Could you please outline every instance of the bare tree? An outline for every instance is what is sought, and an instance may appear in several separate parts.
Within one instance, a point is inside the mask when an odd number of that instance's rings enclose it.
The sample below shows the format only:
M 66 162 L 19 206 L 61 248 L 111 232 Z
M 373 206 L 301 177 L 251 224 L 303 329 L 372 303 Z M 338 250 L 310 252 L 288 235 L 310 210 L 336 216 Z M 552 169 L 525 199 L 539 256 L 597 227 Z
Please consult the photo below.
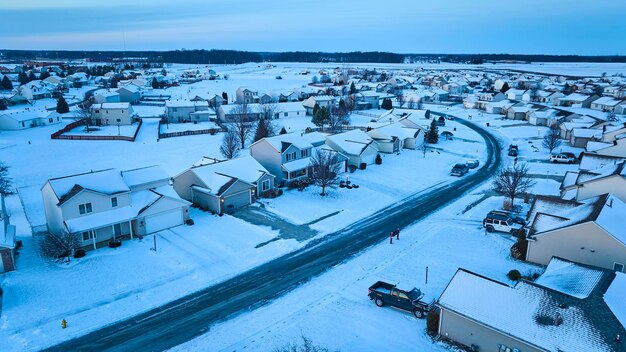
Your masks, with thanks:
M 271 103 L 262 103 L 260 106 L 260 116 L 262 119 L 271 120 L 277 118 L 276 114 L 280 113 L 280 110 L 277 104 Z
M 223 156 L 228 159 L 232 159 L 235 158 L 240 150 L 239 139 L 236 131 L 232 128 L 228 128 L 223 138 L 222 143 L 220 147 L 220 151 Z
M 341 107 L 332 107 L 329 117 L 327 121 L 328 126 L 331 133 L 336 133 L 341 131 L 342 126 L 347 125 L 351 122 L 349 116 L 347 109 Z
M 619 119 L 617 117 L 615 112 L 611 111 L 612 112 L 608 112 L 607 117 L 607 121 L 618 121 Z
M 410 98 L 408 102 L 407 107 L 410 109 L 415 109 L 416 107 L 416 103 L 414 99 L 412 98 Z
M 247 103 L 235 105 L 233 112 L 232 124 L 240 145 L 240 149 L 244 149 L 246 143 L 250 137 L 253 127 L 250 108 Z
M 46 234 L 45 236 L 39 244 L 39 250 L 42 255 L 48 258 L 53 259 L 67 258 L 67 261 L 69 261 L 75 250 L 80 247 L 80 238 L 78 233 L 72 233 L 65 231 L 59 234 L 51 233 Z
M 404 94 L 403 95 L 402 90 L 398 90 L 396 94 L 396 99 L 398 103 L 399 107 L 401 107 L 401 109 L 404 105 L 406 100 Z
M 536 183 L 528 176 L 528 168 L 526 164 L 519 163 L 511 167 L 505 168 L 498 172 L 493 183 L 494 191 L 510 199 L 510 205 L 513 207 L 515 197 L 520 196 L 527 192 Z
M 85 127 L 85 131 L 88 132 L 90 131 L 89 127 L 94 125 L 94 119 L 92 113 L 92 106 L 94 102 L 93 97 L 86 98 L 82 103 L 77 105 L 77 108 L 74 113 L 75 120 L 83 120 Z
M 544 136 L 542 142 L 542 146 L 549 150 L 551 154 L 555 148 L 561 145 L 562 141 L 560 138 L 560 128 L 557 123 L 553 123 L 549 128 L 549 129 Z
M 327 150 L 317 149 L 311 160 L 311 164 L 312 170 L 311 179 L 313 183 L 321 188 L 321 195 L 326 196 L 326 187 L 335 188 L 338 182 L 338 175 L 341 170 L 341 164 L 337 153 Z

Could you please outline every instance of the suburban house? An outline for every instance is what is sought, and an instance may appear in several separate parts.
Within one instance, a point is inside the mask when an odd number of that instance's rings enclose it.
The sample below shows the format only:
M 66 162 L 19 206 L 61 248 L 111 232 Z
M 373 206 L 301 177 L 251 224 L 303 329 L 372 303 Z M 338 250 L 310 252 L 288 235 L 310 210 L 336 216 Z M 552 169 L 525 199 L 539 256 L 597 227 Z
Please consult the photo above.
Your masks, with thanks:
M 107 89 L 99 89 L 93 93 L 94 102 L 99 104 L 106 103 L 119 103 L 120 101 L 120 96 L 121 95 L 116 92 L 111 91 Z
M 252 204 L 258 196 L 266 194 L 274 189 L 274 177 L 263 166 L 250 156 L 247 156 L 223 161 L 205 157 L 200 160 L 192 167 L 173 178 L 174 188 L 181 197 L 203 208 L 219 214 Z
M 526 260 L 543 265 L 547 265 L 551 258 L 555 256 L 584 264 L 597 266 L 611 270 L 623 272 L 626 264 L 626 226 L 623 226 L 623 220 L 626 215 L 626 204 L 618 198 L 610 194 L 605 194 L 578 202 L 543 196 L 537 196 L 532 205 L 529 214 L 529 231 L 527 236 L 528 242 Z
M 235 104 L 221 105 L 217 110 L 217 117 L 220 121 L 225 122 L 229 122 L 237 119 L 240 114 L 246 115 L 246 120 L 256 120 L 260 119 L 262 115 L 261 110 L 261 105 L 255 103 L 253 104 Z
M 324 107 L 330 110 L 333 107 L 338 103 L 336 97 L 326 95 L 322 96 L 312 96 L 301 103 L 306 110 L 307 115 L 313 115 L 313 111 L 316 104 L 320 107 Z
M 53 86 L 44 82 L 40 80 L 33 80 L 17 88 L 17 93 L 22 97 L 28 100 L 36 100 L 40 99 L 49 98 L 52 96 Z
M 533 111 L 532 107 L 527 105 L 513 105 L 506 110 L 506 116 L 508 119 L 519 120 L 527 120 L 529 115 L 531 111 Z
M 371 129 L 366 134 L 376 141 L 380 152 L 387 153 L 399 153 L 403 148 L 414 149 L 422 145 L 424 139 L 420 129 L 407 127 L 399 122 L 395 122 L 383 126 Z
M 551 126 L 552 124 L 557 122 L 560 112 L 557 110 L 550 108 L 543 108 L 539 110 L 533 110 L 529 112 L 528 117 L 528 121 L 531 125 L 540 126 Z
M 614 352 L 623 351 L 623 343 L 618 338 L 626 333 L 623 325 L 624 313 L 623 296 L 624 274 L 571 262 L 558 258 L 553 258 L 542 275 L 533 282 L 522 280 L 512 285 L 463 269 L 458 269 L 436 303 L 440 310 L 438 333 L 442 338 L 462 345 L 473 351 L 516 352 L 542 352 L 575 351 Z
M 274 118 L 283 118 L 302 117 L 306 115 L 306 110 L 300 102 L 286 102 L 282 103 L 276 103 L 275 106 L 276 109 Z
M 10 224 L 9 216 L 5 206 L 4 200 L 2 198 L 0 208 L 0 274 L 6 272 L 15 270 L 15 261 L 16 241 L 15 239 L 16 229 L 14 225 Z
M 360 130 L 357 129 L 333 135 L 326 136 L 326 144 L 332 149 L 348 158 L 348 164 L 357 167 L 361 167 L 362 164 L 373 164 L 379 151 L 378 143 L 366 133 Z
M 314 147 L 308 140 L 298 133 L 290 133 L 261 139 L 249 146 L 250 155 L 275 177 L 275 184 L 280 185 L 289 182 L 308 178 L 310 173 L 311 159 Z
M 600 140 L 602 137 L 602 130 L 594 128 L 573 128 L 571 132 L 569 141 L 572 146 L 581 148 L 585 148 L 588 142 L 592 140 Z
M 208 102 L 204 101 L 176 100 L 169 100 L 165 102 L 167 119 L 170 123 L 191 122 L 209 121 L 211 115 L 215 116 L 215 113 L 209 109 Z
M 139 102 L 141 98 L 141 88 L 136 85 L 131 83 L 121 87 L 116 90 L 120 97 L 120 102 L 127 102 L 131 104 L 135 104 Z
M 578 107 L 589 108 L 592 102 L 600 97 L 597 95 L 587 95 L 579 93 L 571 93 L 569 95 L 557 98 L 555 105 L 567 107 Z
M 110 103 L 94 104 L 91 106 L 92 118 L 95 118 L 96 124 L 109 125 L 131 125 L 134 121 L 135 116 L 131 104 L 126 102 L 121 102 L 119 103 Z
M 107 244 L 111 240 L 117 240 L 130 237 L 145 235 L 183 224 L 189 217 L 189 202 L 181 199 L 169 184 L 170 178 L 160 166 L 154 166 L 124 171 L 112 169 L 98 171 L 51 179 L 45 182 L 41 189 L 48 232 L 55 234 L 66 232 L 79 234 L 80 246 L 86 249 L 97 248 Z
M 622 161 L 620 164 L 607 165 L 597 169 L 591 170 L 568 171 L 565 176 L 561 184 L 561 197 L 565 199 L 574 199 L 579 201 L 609 193 L 611 193 L 624 202 L 626 202 L 626 162 Z
M 487 104 L 500 101 L 507 99 L 507 96 L 503 93 L 498 91 L 496 92 L 493 91 L 489 92 L 481 92 L 476 95 L 478 100 L 474 102 L 476 108 L 484 110 Z
M 604 96 L 599 98 L 595 100 L 591 103 L 590 108 L 596 110 L 606 112 L 615 112 L 616 107 L 622 103 L 622 101 L 609 97 Z
M 499 100 L 501 101 L 494 102 L 490 102 L 484 105 L 484 108 L 485 112 L 492 114 L 502 114 L 506 111 L 511 107 L 516 104 L 516 103 L 509 100 Z
M 586 171 L 598 169 L 611 165 L 617 165 L 626 160 L 626 156 L 613 156 L 600 154 L 592 152 L 583 152 L 580 157 L 579 171 Z
M 526 92 L 527 91 L 523 89 L 519 89 L 511 88 L 505 92 L 507 99 L 521 101 L 523 97 Z
M 13 110 L 6 110 L 4 111 L 0 111 L 0 130 L 18 130 L 40 126 L 43 126 L 60 123 L 62 122 L 62 116 L 58 113 L 54 111 L 40 110 L 21 110 L 17 111 Z
M 602 145 L 596 148 L 594 148 L 593 152 L 599 154 L 610 156 L 621 157 L 626 157 L 626 135 L 621 136 L 616 136 L 616 139 L 611 142 L 613 143 L 601 143 Z
M 239 104 L 245 104 L 260 103 L 260 98 L 258 94 L 258 91 L 254 91 L 246 87 L 241 87 L 237 89 L 236 94 L 236 102 Z

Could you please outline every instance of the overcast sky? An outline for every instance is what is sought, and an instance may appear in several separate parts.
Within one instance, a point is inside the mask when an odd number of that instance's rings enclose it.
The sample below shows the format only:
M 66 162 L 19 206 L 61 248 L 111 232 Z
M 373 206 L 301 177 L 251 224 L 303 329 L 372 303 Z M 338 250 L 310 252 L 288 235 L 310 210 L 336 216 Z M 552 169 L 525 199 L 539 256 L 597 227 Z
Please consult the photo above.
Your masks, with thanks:
M 0 0 L 0 49 L 134 50 L 209 49 L 231 49 L 257 51 L 368 51 L 372 50 L 402 53 L 492 53 L 626 55 L 626 0 L 383 0 L 165 0 Z

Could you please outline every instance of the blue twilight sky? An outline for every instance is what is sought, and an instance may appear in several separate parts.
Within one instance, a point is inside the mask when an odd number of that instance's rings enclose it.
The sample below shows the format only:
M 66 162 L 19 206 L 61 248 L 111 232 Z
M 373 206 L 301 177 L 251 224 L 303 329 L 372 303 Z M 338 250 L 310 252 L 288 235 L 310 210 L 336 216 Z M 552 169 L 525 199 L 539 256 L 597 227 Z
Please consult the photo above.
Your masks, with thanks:
M 213 48 L 259 51 L 366 51 L 373 50 L 403 53 L 486 53 L 626 55 L 626 0 L 384 0 L 148 0 L 0 0 L 0 49 L 125 50 L 156 50 Z

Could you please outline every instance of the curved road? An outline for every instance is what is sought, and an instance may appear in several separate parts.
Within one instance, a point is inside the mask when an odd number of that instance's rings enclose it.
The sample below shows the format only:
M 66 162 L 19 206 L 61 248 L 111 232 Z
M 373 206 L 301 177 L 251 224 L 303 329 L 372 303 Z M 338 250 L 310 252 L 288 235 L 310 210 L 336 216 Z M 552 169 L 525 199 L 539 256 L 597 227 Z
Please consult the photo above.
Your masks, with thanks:
M 48 351 L 163 351 L 190 340 L 206 331 L 210 325 L 225 319 L 234 314 L 253 309 L 270 301 L 338 264 L 360 253 L 371 246 L 380 243 L 387 238 L 390 229 L 398 227 L 403 228 L 425 217 L 460 197 L 489 178 L 501 164 L 501 148 L 496 139 L 481 128 L 469 122 L 457 119 L 457 121 L 472 128 L 484 138 L 488 154 L 488 160 L 481 168 L 452 183 L 438 187 L 425 194 L 413 195 L 343 229 L 311 243 L 301 249 L 278 258 L 223 282 L 126 320 L 118 322 L 88 334 L 52 347 Z

